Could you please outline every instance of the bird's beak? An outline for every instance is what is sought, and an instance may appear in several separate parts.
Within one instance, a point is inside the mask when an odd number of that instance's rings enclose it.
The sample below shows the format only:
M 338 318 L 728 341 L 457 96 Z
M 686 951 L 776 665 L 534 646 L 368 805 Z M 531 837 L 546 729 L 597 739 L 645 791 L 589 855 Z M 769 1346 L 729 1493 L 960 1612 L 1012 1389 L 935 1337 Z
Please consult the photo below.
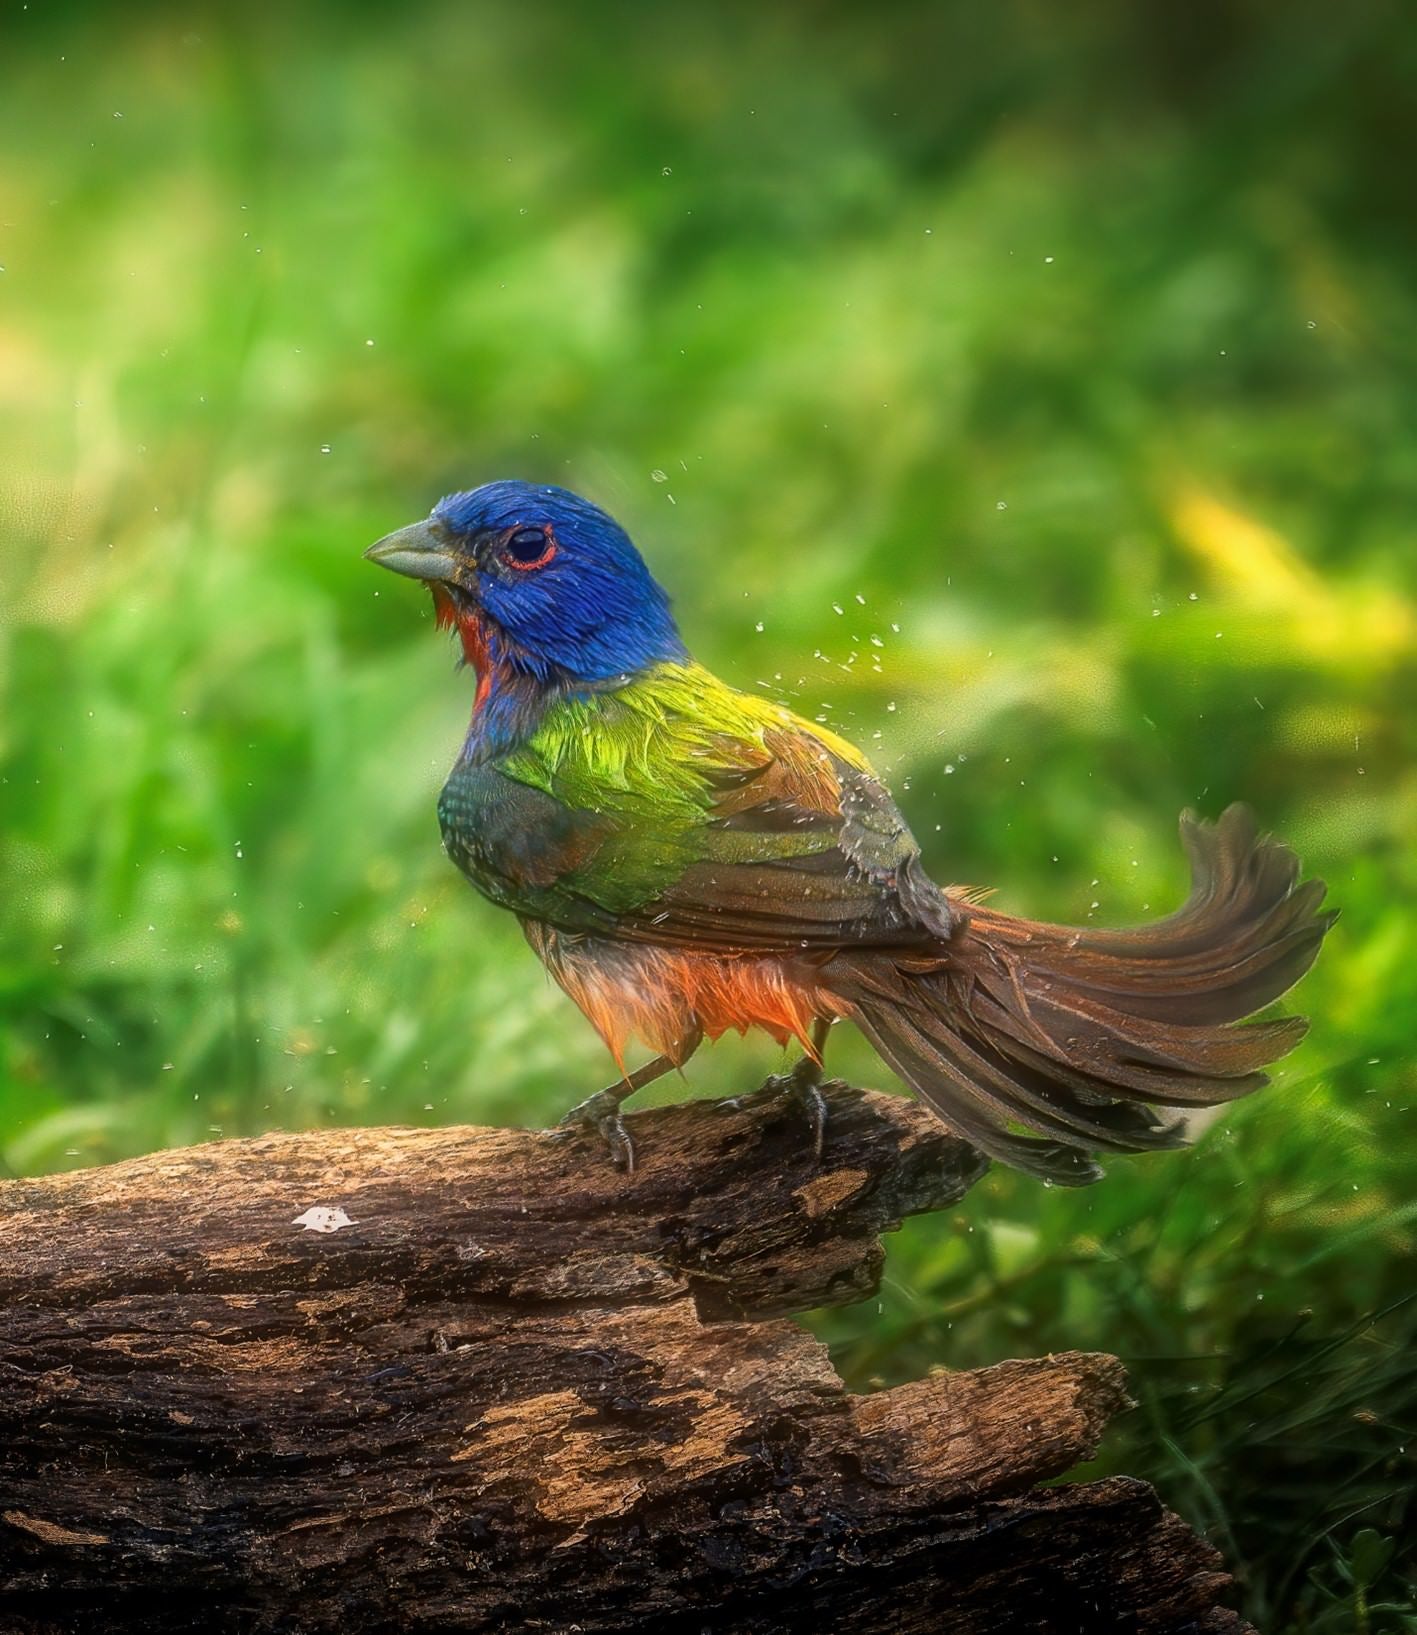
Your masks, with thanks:
M 453 582 L 458 576 L 458 563 L 430 521 L 424 520 L 396 531 L 376 542 L 363 553 L 365 558 L 391 571 L 415 579 L 437 582 Z

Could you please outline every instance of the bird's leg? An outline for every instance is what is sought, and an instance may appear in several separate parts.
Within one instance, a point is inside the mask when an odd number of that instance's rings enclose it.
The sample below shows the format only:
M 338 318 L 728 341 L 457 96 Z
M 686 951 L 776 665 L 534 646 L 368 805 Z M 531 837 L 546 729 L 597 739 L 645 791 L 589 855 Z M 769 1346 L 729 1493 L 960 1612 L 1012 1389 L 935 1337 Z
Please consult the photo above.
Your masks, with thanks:
M 819 1159 L 823 1156 L 829 1108 L 823 1092 L 823 1059 L 826 1040 L 832 1023 L 832 1018 L 819 1018 L 814 1021 L 811 1036 L 811 1054 L 805 1054 L 785 1073 L 770 1075 L 758 1090 L 747 1095 L 729 1098 L 719 1105 L 732 1109 L 759 1106 L 785 1096 L 797 1102 L 805 1114 L 812 1132 L 814 1155 Z
M 593 1130 L 606 1145 L 616 1166 L 633 1175 L 636 1166 L 635 1149 L 620 1112 L 622 1102 L 644 1087 L 683 1065 L 702 1041 L 702 1031 L 696 1027 L 673 1050 L 659 1055 L 614 1083 L 596 1092 L 570 1109 L 559 1122 L 560 1127 L 575 1130 Z

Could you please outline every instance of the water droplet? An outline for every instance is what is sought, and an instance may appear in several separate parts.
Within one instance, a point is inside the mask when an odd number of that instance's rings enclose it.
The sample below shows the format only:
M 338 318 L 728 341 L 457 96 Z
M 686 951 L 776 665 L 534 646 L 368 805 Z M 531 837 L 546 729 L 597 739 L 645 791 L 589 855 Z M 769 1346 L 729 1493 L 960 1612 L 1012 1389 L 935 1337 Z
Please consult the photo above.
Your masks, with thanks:
M 1001 512 L 1007 510 L 1008 506 L 1007 502 L 1003 500 L 996 501 L 996 510 Z
M 320 444 L 320 452 L 325 455 L 331 454 L 331 445 L 327 444 Z

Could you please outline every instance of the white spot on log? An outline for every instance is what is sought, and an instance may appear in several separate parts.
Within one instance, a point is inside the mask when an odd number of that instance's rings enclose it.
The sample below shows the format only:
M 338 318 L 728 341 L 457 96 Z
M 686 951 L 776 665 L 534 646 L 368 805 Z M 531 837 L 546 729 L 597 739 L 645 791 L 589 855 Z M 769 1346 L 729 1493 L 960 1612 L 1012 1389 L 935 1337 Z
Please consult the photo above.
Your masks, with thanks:
M 332 1233 L 356 1223 L 351 1219 L 342 1207 L 312 1206 L 293 1221 L 292 1225 L 322 1233 Z

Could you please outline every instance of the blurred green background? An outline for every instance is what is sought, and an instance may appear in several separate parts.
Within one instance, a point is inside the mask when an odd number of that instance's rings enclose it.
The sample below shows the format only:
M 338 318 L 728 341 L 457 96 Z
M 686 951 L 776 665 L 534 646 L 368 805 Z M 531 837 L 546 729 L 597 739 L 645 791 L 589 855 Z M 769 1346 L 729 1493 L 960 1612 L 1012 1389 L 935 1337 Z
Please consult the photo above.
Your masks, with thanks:
M 881 1302 L 817 1321 L 855 1386 L 1074 1345 L 1123 1355 L 1141 1408 L 1111 1434 L 1099 1467 L 1145 1475 L 1227 1554 L 1248 1612 L 1266 1631 L 1416 1630 L 1417 1314 L 1414 1245 L 1417 809 L 1417 166 L 1417 29 L 1396 4 L 951 5 L 557 9 L 515 5 L 93 10 L 34 2 L 0 23 L 0 1158 L 11 1174 L 98 1163 L 171 1143 L 355 1121 L 543 1123 L 607 1076 L 593 1033 L 538 973 L 514 923 L 477 901 L 441 857 L 433 803 L 464 726 L 472 688 L 418 593 L 359 562 L 361 547 L 451 489 L 506 474 L 568 482 L 620 515 L 671 589 L 696 653 L 742 685 L 762 684 L 855 737 L 890 775 L 939 879 L 997 884 L 1001 905 L 1065 921 L 1129 922 L 1172 906 L 1185 889 L 1175 815 L 1244 798 L 1326 878 L 1344 917 L 1296 999 L 1315 1025 L 1270 1092 L 1237 1108 L 1190 1153 L 1113 1164 L 1103 1186 L 1071 1195 L 996 1173 L 949 1218 L 912 1222 L 893 1244 Z M 731 1040 L 688 1069 L 694 1093 L 744 1089 L 777 1061 L 771 1045 Z M 849 1042 L 839 1060 L 862 1083 L 882 1073 Z

